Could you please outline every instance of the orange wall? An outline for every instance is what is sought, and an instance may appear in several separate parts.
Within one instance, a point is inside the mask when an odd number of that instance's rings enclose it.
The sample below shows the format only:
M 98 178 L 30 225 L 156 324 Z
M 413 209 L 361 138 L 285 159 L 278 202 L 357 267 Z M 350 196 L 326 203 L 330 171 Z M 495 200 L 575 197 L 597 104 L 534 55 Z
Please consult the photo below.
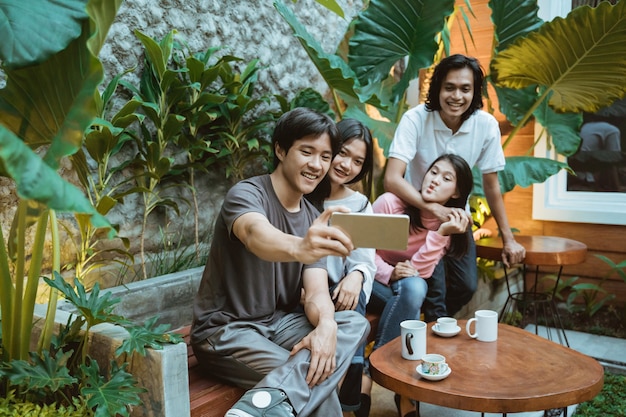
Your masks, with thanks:
M 620 226 L 532 220 L 532 187 L 524 188 L 517 187 L 503 197 L 511 227 L 518 229 L 520 234 L 560 236 L 580 241 L 586 244 L 589 250 L 587 260 L 584 264 L 564 268 L 564 276 L 578 276 L 585 280 L 597 283 L 609 270 L 608 266 L 593 255 L 602 254 L 617 263 L 626 260 L 626 226 Z M 466 51 L 460 36 L 459 25 L 455 23 L 452 35 L 452 53 L 464 53 L 478 58 L 487 72 L 491 54 L 493 27 L 490 19 L 491 11 L 487 4 L 487 0 L 472 0 L 471 2 L 476 18 L 470 17 L 470 23 L 475 43 L 473 47 L 470 42 Z M 532 146 L 534 138 L 532 122 L 520 131 L 505 150 L 506 155 L 522 155 Z M 603 285 L 604 290 L 617 295 L 616 302 L 626 304 L 626 283 L 615 274 Z M 507 123 L 503 115 L 496 111 L 496 116 L 500 122 L 503 132 L 503 139 L 506 139 Z M 485 225 L 494 231 L 498 228 L 492 219 Z M 456 0 L 457 7 L 465 7 L 465 0 Z M 495 101 L 495 94 L 490 95 Z

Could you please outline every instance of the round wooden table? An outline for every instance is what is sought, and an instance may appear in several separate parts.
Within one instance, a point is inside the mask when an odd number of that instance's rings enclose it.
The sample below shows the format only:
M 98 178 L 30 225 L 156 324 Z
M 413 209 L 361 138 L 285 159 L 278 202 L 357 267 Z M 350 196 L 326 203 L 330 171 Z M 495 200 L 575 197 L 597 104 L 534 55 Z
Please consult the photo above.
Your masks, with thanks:
M 481 342 L 469 337 L 465 331 L 466 320 L 459 320 L 461 331 L 457 336 L 446 338 L 435 335 L 432 331 L 432 323 L 428 325 L 427 352 L 444 355 L 451 370 L 450 376 L 440 382 L 421 379 L 415 368 L 422 362 L 402 359 L 400 337 L 374 351 L 370 356 L 372 378 L 380 385 L 399 394 L 423 402 L 458 409 L 481 412 L 504 413 L 535 411 L 564 407 L 590 400 L 599 393 L 603 385 L 604 370 L 596 360 L 564 346 L 555 343 L 522 329 L 499 323 L 498 338 L 496 342 Z
M 524 268 L 523 274 L 524 280 L 522 291 L 512 292 L 506 267 L 504 268 L 508 297 L 499 315 L 499 320 L 507 320 L 513 311 L 521 311 L 522 320 L 528 319 L 531 312 L 534 317 L 530 320 L 535 326 L 535 333 L 538 334 L 539 318 L 543 319 L 545 324 L 548 338 L 552 340 L 551 328 L 555 329 L 560 343 L 570 346 L 554 301 L 554 298 L 564 266 L 583 263 L 586 259 L 588 246 L 575 240 L 552 236 L 533 236 L 515 235 L 515 240 L 526 249 L 526 254 L 523 262 Z M 501 261 L 503 245 L 501 238 L 484 238 L 476 241 L 476 253 L 478 257 L 495 261 Z M 556 279 L 551 293 L 538 292 L 539 266 L 547 266 L 558 267 Z M 535 266 L 535 276 L 533 285 L 526 285 L 526 266 Z

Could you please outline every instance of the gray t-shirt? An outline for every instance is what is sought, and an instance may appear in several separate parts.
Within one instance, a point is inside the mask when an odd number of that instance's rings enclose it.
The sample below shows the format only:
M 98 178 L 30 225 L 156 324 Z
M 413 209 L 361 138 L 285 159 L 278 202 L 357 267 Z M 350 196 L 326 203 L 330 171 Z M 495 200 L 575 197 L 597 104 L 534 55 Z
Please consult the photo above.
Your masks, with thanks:
M 308 229 L 319 213 L 307 200 L 301 199 L 301 211 L 293 213 L 285 210 L 275 193 L 269 175 L 263 175 L 236 183 L 227 194 L 216 222 L 209 256 L 194 304 L 194 317 L 192 333 L 192 344 L 205 339 L 220 326 L 236 321 L 246 321 L 262 323 L 270 323 L 295 309 L 299 304 L 302 285 L 302 272 L 304 268 L 312 267 L 326 269 L 326 258 L 307 266 L 297 262 L 269 262 L 261 259 L 246 249 L 242 243 L 232 232 L 233 223 L 240 216 L 249 212 L 258 212 L 265 216 L 273 226 L 286 233 L 304 237 Z

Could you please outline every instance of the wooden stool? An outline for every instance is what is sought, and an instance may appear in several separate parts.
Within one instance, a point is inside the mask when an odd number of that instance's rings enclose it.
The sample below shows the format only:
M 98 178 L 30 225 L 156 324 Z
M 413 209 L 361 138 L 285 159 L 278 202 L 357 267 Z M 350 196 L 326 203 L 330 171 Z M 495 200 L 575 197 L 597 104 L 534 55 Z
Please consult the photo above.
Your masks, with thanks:
M 548 339 L 552 340 L 550 324 L 556 329 L 560 344 L 569 345 L 554 299 L 564 265 L 582 264 L 586 259 L 587 251 L 586 245 L 580 242 L 565 238 L 549 236 L 516 236 L 515 240 L 527 250 L 524 260 L 524 283 L 522 291 L 512 293 L 506 267 L 504 269 L 508 295 L 506 302 L 500 313 L 500 322 L 504 318 L 509 306 L 514 312 L 516 308 L 522 312 L 522 320 L 528 314 L 530 305 L 534 307 L 533 323 L 535 327 L 535 333 L 538 334 L 538 310 L 542 311 L 545 318 Z M 503 245 L 501 238 L 484 238 L 476 241 L 476 252 L 478 257 L 495 261 L 501 261 Z M 557 279 L 551 294 L 539 293 L 537 287 L 539 271 L 539 266 L 553 266 L 558 267 Z M 527 288 L 526 281 L 526 266 L 535 266 L 535 277 L 534 284 L 531 288 Z

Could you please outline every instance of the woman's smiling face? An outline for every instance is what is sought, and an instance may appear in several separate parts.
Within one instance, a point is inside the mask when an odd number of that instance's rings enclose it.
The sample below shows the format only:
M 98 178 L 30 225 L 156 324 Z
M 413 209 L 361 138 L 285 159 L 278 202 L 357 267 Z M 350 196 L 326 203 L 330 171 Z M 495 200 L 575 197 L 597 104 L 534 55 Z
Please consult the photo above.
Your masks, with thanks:
M 352 138 L 344 142 L 339 153 L 333 159 L 329 173 L 329 175 L 332 184 L 346 184 L 352 180 L 361 172 L 366 156 L 367 147 L 364 141 L 356 138 Z

